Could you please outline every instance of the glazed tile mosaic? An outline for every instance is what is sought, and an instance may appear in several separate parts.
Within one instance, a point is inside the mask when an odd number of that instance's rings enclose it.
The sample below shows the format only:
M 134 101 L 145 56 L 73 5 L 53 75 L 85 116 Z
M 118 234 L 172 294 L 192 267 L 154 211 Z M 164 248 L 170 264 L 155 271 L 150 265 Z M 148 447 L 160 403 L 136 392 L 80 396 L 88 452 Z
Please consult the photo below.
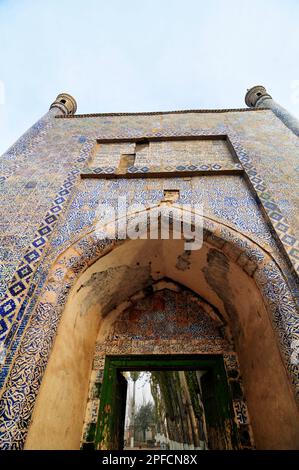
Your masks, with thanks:
M 149 141 L 145 143 L 134 142 L 114 143 L 102 143 L 99 141 L 94 152 L 94 156 L 90 164 L 93 167 L 118 167 L 121 155 L 130 154 L 135 154 L 136 158 L 135 163 L 137 167 L 143 168 L 153 164 L 159 167 L 165 165 L 166 161 L 168 166 L 177 167 L 178 163 L 183 166 L 200 165 L 218 162 L 227 163 L 234 163 L 234 161 L 227 143 L 224 139 L 219 138 L 217 139 L 203 139 L 164 141 Z
M 15 405 L 20 410 L 20 400 L 26 399 L 27 404 L 25 410 L 32 409 L 43 371 L 46 366 L 48 354 L 52 344 L 61 312 L 66 301 L 68 292 L 71 286 L 71 279 L 76 277 L 88 264 L 92 263 L 111 242 L 101 241 L 91 236 L 81 240 L 70 250 L 70 254 L 59 260 L 50 277 L 50 284 L 46 285 L 45 294 L 55 292 L 58 297 L 58 303 L 41 302 L 35 314 L 32 311 L 34 304 L 27 311 L 27 316 L 25 324 L 32 313 L 31 327 L 27 332 L 27 338 L 20 351 L 20 355 L 16 359 L 15 365 L 16 369 L 12 374 L 11 380 L 14 384 L 14 376 L 25 366 L 27 373 L 23 380 L 31 370 L 40 381 L 29 386 L 28 393 L 23 394 L 23 381 L 19 382 L 18 390 L 14 387 L 14 394 L 17 393 L 18 398 Z M 273 265 L 274 270 L 269 279 L 268 275 L 268 271 L 262 268 L 257 270 L 258 275 L 256 279 L 264 289 L 275 312 L 281 303 L 281 299 L 286 300 L 287 291 L 283 280 L 277 276 Z M 7 387 L 7 392 L 3 396 L 3 405 L 1 413 L 2 417 L 6 417 L 3 421 L 7 423 L 3 429 L 5 438 L 4 447 L 13 445 L 13 449 L 22 447 L 26 433 L 26 428 L 18 431 L 18 425 L 11 413 L 7 416 L 5 402 L 11 403 L 11 388 Z M 253 249 L 246 239 L 240 239 L 226 228 L 225 232 L 216 232 L 229 242 L 238 240 L 237 246 L 240 246 L 238 256 L 245 251 L 249 257 L 248 262 L 254 260 L 263 267 L 264 257 L 257 249 Z M 267 290 L 270 278 L 272 285 L 276 278 L 281 291 L 275 290 L 275 296 Z M 215 232 L 215 223 L 208 222 L 206 236 L 210 239 L 209 233 Z M 46 343 L 42 344 L 37 340 L 44 331 L 48 332 L 45 337 Z M 289 298 L 289 314 L 293 312 L 292 300 Z M 281 329 L 279 314 L 277 320 L 277 328 Z M 212 236 L 212 242 L 218 244 L 217 237 Z M 236 257 L 236 247 L 231 252 L 232 257 Z M 34 347 L 27 349 L 28 339 Z M 241 263 L 245 270 L 247 264 Z M 83 253 L 80 255 L 74 256 L 74 253 Z M 297 321 L 294 317 L 294 328 Z M 50 259 L 47 267 L 51 265 Z M 53 285 L 53 279 L 57 279 Z M 73 275 L 69 272 L 71 268 Z M 179 352 L 176 348 L 174 352 Z M 18 418 L 20 417 L 18 410 Z
M 189 292 L 185 291 L 164 289 L 137 301 L 135 305 L 121 313 L 110 329 L 105 340 L 101 338 L 96 344 L 93 366 L 89 388 L 89 398 L 87 403 L 82 442 L 83 447 L 90 432 L 91 424 L 97 422 L 99 403 L 99 397 L 95 398 L 94 390 L 100 389 L 102 381 L 106 354 L 124 355 L 133 354 L 170 354 L 183 353 L 188 355 L 214 353 L 223 355 L 229 383 L 231 387 L 231 397 L 235 413 L 235 418 L 240 433 L 252 435 L 247 407 L 244 397 L 235 398 L 235 382 L 239 384 L 242 390 L 242 384 L 237 357 L 232 346 L 226 338 L 221 322 L 213 320 L 207 312 L 209 308 L 198 298 Z M 253 444 L 250 436 L 243 448 L 251 448 Z
M 33 408 L 64 303 L 73 280 L 88 262 L 95 259 L 111 242 L 103 240 L 99 243 L 88 236 L 94 229 L 98 203 L 116 206 L 118 194 L 127 194 L 129 203 L 160 203 L 164 196 L 164 188 L 180 190 L 179 203 L 186 204 L 203 202 L 207 221 L 222 227 L 218 235 L 247 253 L 249 259 L 261 265 L 254 274 L 271 312 L 291 379 L 296 388 L 299 384 L 298 366 L 289 361 L 293 352 L 292 341 L 299 338 L 298 297 L 297 273 L 299 265 L 298 234 L 297 180 L 293 176 L 297 163 L 299 140 L 270 111 L 260 110 L 253 112 L 192 113 L 145 115 L 117 115 L 58 119 L 54 117 L 58 110 L 52 109 L 23 136 L 1 159 L 0 168 L 1 219 L 0 224 L 0 336 L 2 343 L 0 354 L 2 366 L 0 376 L 3 393 L 0 415 L 2 420 L 0 444 L 1 448 L 22 448 Z M 57 306 L 40 304 L 40 296 L 48 287 L 49 273 L 55 264 L 55 275 L 61 277 L 59 300 Z M 119 165 L 120 156 L 135 154 L 135 164 L 126 170 L 135 177 L 113 178 Z M 78 250 L 68 260 L 68 266 L 58 259 L 75 244 Z M 234 403 L 239 422 L 247 420 L 242 403 Z M 63 281 L 65 272 L 71 265 L 74 269 L 72 278 Z M 263 265 L 264 253 L 270 254 L 273 263 Z M 170 137 L 185 137 L 184 141 L 162 141 Z M 210 140 L 187 140 L 191 137 L 215 137 Z M 100 143 L 105 140 L 115 139 L 120 142 Z M 20 408 L 26 412 L 21 423 Z M 38 345 L 41 332 L 45 342 Z M 160 138 L 160 142 L 150 142 L 150 138 Z M 107 173 L 111 179 L 98 178 Z M 121 142 L 128 138 L 135 142 Z

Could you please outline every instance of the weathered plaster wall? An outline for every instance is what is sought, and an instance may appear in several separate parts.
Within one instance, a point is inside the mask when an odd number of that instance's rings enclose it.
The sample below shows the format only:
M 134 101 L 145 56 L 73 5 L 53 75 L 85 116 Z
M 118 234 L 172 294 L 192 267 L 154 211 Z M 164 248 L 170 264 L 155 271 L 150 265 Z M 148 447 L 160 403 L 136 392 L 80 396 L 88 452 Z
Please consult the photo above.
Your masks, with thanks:
M 11 413 L 12 407 L 16 412 L 20 398 L 33 388 L 34 393 L 29 397 L 33 400 L 43 373 L 42 367 L 31 384 L 27 383 L 24 390 L 15 393 L 10 381 L 16 380 L 15 364 L 38 347 L 36 340 L 27 339 L 22 347 L 24 336 L 39 331 L 36 312 L 45 320 L 46 315 L 39 303 L 52 264 L 73 243 L 94 229 L 97 203 L 114 204 L 118 194 L 128 194 L 128 201 L 144 203 L 161 201 L 164 189 L 180 189 L 180 204 L 203 202 L 207 217 L 243 234 L 248 241 L 253 240 L 277 261 L 283 273 L 277 274 L 277 266 L 269 261 L 263 272 L 268 278 L 262 289 L 264 299 L 274 311 L 274 324 L 279 336 L 281 352 L 289 360 L 292 353 L 292 340 L 298 338 L 298 321 L 288 285 L 292 288 L 293 295 L 297 295 L 295 280 L 287 264 L 287 260 L 273 234 L 273 225 L 287 248 L 294 266 L 296 257 L 295 242 L 289 231 L 298 234 L 297 181 L 294 176 L 297 162 L 298 139 L 268 110 L 238 112 L 161 114 L 151 115 L 104 116 L 69 118 L 53 118 L 53 111 L 39 122 L 2 157 L 1 164 L 0 189 L 2 197 L 0 247 L 0 335 L 2 342 L 0 348 L 0 381 L 4 397 L 0 407 L 0 414 L 3 419 L 3 448 L 22 447 L 25 434 L 19 428 L 18 416 Z M 80 180 L 80 173 L 91 158 L 96 139 L 151 137 L 201 135 L 229 134 L 256 192 L 251 192 L 243 176 L 221 174 L 191 178 L 143 179 L 106 181 L 102 179 Z M 218 270 L 214 255 L 210 255 L 210 265 L 205 273 L 200 274 L 201 283 L 208 289 L 204 292 L 224 315 L 235 315 L 229 300 L 214 286 L 209 271 Z M 236 299 L 247 306 L 238 321 L 250 326 L 251 315 L 257 305 L 250 310 L 248 303 L 249 294 L 237 293 L 239 283 L 234 283 Z M 51 326 L 54 336 L 59 308 L 72 282 L 68 281 L 59 295 Z M 298 385 L 298 366 L 288 363 L 288 368 L 292 381 Z M 260 201 L 258 193 L 273 224 L 263 214 Z M 49 333 L 46 349 L 51 347 L 53 339 Z M 258 358 L 257 347 L 255 362 L 262 359 L 262 347 Z M 280 393 L 289 397 L 287 390 L 280 386 Z M 34 368 L 39 359 L 33 358 L 30 366 Z M 247 336 L 253 350 L 254 339 Z M 63 276 L 63 270 L 57 269 L 57 276 Z M 279 382 L 284 383 L 285 377 L 282 373 Z M 181 259 L 180 265 L 185 265 L 187 260 Z M 246 268 L 252 275 L 250 263 Z M 285 424 L 289 430 L 292 420 Z M 251 291 L 252 299 L 256 301 L 255 294 Z M 25 419 L 30 422 L 30 412 Z M 8 423 L 15 419 L 14 426 Z
M 239 265 L 231 261 L 232 253 L 226 255 L 224 250 L 225 242 L 221 249 L 207 244 L 201 249 L 190 254 L 184 252 L 183 241 L 178 240 L 156 241 L 137 240 L 127 242 L 99 260 L 86 270 L 73 287 L 58 333 L 34 411 L 33 418 L 26 443 L 27 448 L 78 448 L 82 429 L 94 348 L 100 318 L 106 317 L 108 309 L 115 307 L 114 313 L 107 318 L 100 331 L 103 339 L 109 331 L 110 321 L 114 320 L 121 309 L 130 305 L 130 297 L 156 280 L 166 277 L 188 287 L 215 306 L 232 331 L 239 357 L 255 442 L 258 448 L 297 448 L 299 441 L 298 410 L 278 348 L 278 343 L 262 298 L 253 278 L 255 269 L 242 258 L 238 258 Z M 109 353 L 180 353 L 189 352 L 189 343 L 176 342 L 168 348 L 162 341 L 142 344 L 137 340 L 131 340 L 120 349 L 118 343 L 114 347 L 112 342 L 109 346 Z M 199 342 L 192 352 L 211 352 L 210 346 L 206 343 L 199 348 Z M 188 256 L 187 266 L 178 262 L 181 256 Z M 45 419 L 49 424 L 50 433 L 44 429 Z M 60 346 L 70 343 L 70 350 Z M 75 327 L 78 334 L 70 334 Z M 83 343 L 84 354 L 80 360 Z M 73 388 L 74 382 L 81 385 Z M 219 287 L 219 275 L 222 281 Z M 132 282 L 123 281 L 130 278 Z
M 95 343 L 101 321 L 106 317 L 108 313 L 131 296 L 151 282 L 149 263 L 151 258 L 149 248 L 141 253 L 132 251 L 128 253 L 114 252 L 100 260 L 89 268 L 78 280 L 71 291 L 55 341 L 53 349 L 34 411 L 32 424 L 26 442 L 26 449 L 78 449 L 80 445 L 88 388 Z M 142 266 L 136 265 L 136 259 L 144 258 Z M 108 325 L 113 317 L 113 313 L 108 320 Z
M 296 185 L 297 158 L 299 146 L 298 139 L 271 111 L 265 110 L 243 112 L 171 114 L 135 116 L 106 116 L 79 118 L 54 118 L 55 110 L 52 110 L 50 115 L 16 143 L 1 159 L 1 172 L 0 179 L 2 199 L 1 237 L 0 242 L 1 280 L 0 293 L 4 294 L 7 283 L 11 280 L 20 258 L 26 250 L 47 211 L 55 205 L 54 200 L 66 179 L 72 166 L 84 166 L 84 160 L 88 157 L 87 140 L 91 140 L 92 146 L 97 138 L 119 138 L 169 134 L 174 135 L 214 130 L 216 134 L 223 132 L 225 127 L 238 135 L 239 140 L 250 155 L 262 178 L 273 193 L 278 204 L 289 221 L 294 232 L 298 234 L 298 189 Z
M 215 310 L 196 295 L 169 281 L 162 280 L 152 285 L 152 292 L 148 289 L 139 292 L 131 302 L 130 306 L 117 315 L 106 334 L 101 327 L 97 340 L 89 389 L 89 397 L 86 411 L 82 443 L 82 448 L 90 448 L 95 437 L 95 427 L 97 422 L 99 403 L 99 395 L 106 353 L 110 355 L 143 354 L 172 354 L 176 351 L 187 355 L 205 353 L 223 354 L 228 376 L 228 380 L 231 386 L 231 396 L 235 412 L 234 419 L 238 426 L 239 436 L 239 445 L 245 448 L 250 448 L 250 430 L 248 414 L 242 391 L 242 387 L 237 358 L 230 340 L 226 337 L 224 323 Z
M 174 115 L 138 116 L 115 116 L 60 119 L 59 126 L 65 126 L 65 120 L 73 130 L 90 133 L 91 128 L 97 128 L 97 138 L 141 136 L 154 134 L 172 131 L 178 135 L 189 132 L 191 134 L 197 129 L 221 131 L 224 125 L 233 132 L 237 134 L 243 146 L 249 153 L 262 178 L 271 192 L 275 195 L 278 204 L 284 212 L 285 216 L 290 218 L 293 229 L 298 231 L 298 189 L 295 176 L 298 171 L 297 159 L 299 147 L 298 138 L 269 110 L 261 110 L 252 112 L 216 113 L 191 113 Z

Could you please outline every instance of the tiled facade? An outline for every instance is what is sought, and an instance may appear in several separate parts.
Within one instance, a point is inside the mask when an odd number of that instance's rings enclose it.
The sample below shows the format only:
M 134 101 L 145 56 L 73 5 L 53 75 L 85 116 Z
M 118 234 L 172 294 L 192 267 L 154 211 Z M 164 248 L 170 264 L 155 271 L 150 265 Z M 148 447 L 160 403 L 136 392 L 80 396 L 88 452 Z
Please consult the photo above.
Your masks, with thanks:
M 99 253 L 108 242 L 93 245 L 89 234 L 95 227 L 98 203 L 116 206 L 118 195 L 127 195 L 127 203 L 158 204 L 163 200 L 164 190 L 179 189 L 179 203 L 184 204 L 203 203 L 205 218 L 222 227 L 220 236 L 250 252 L 249 258 L 261 266 L 254 275 L 273 313 L 275 327 L 281 339 L 281 346 L 293 384 L 299 389 L 298 367 L 291 363 L 292 341 L 299 339 L 298 294 L 297 275 L 299 267 L 298 235 L 298 180 L 295 176 L 299 146 L 298 138 L 269 110 L 231 110 L 220 112 L 193 112 L 126 115 L 56 116 L 58 110 L 53 108 L 11 148 L 0 160 L 1 218 L 0 225 L 0 346 L 2 399 L 0 406 L 1 430 L 1 448 L 19 448 L 23 446 L 34 402 L 45 368 L 61 312 L 72 280 L 62 282 L 66 269 L 72 268 L 74 277 L 90 259 L 96 259 L 93 253 Z M 49 273 L 54 265 L 57 279 L 61 278 L 59 301 L 55 308 L 55 315 L 48 316 L 54 307 L 40 302 L 42 294 L 49 286 Z M 135 163 L 120 178 L 117 171 L 121 155 L 135 154 Z M 80 262 L 80 255 L 72 256 L 59 266 L 56 260 L 74 245 L 85 254 Z M 44 353 L 36 335 L 43 321 L 51 323 L 44 336 Z M 37 355 L 32 356 L 27 365 L 24 358 L 37 351 L 41 362 L 37 373 L 29 372 L 28 366 L 36 368 Z M 262 265 L 263 250 L 272 256 L 272 264 Z M 19 407 L 27 410 L 20 427 Z
M 131 354 L 203 354 L 222 354 L 223 356 L 235 414 L 234 419 L 237 424 L 239 435 L 239 444 L 241 448 L 252 448 L 251 431 L 247 407 L 243 394 L 242 384 L 237 357 L 232 344 L 226 338 L 221 321 L 215 321 L 208 314 L 210 307 L 187 291 L 175 291 L 164 289 L 136 302 L 135 306 L 123 311 L 112 327 L 105 340 L 97 341 L 93 365 L 82 440 L 82 448 L 90 447 L 94 438 L 94 430 L 97 422 L 99 403 L 99 392 L 101 388 L 106 354 L 124 355 Z

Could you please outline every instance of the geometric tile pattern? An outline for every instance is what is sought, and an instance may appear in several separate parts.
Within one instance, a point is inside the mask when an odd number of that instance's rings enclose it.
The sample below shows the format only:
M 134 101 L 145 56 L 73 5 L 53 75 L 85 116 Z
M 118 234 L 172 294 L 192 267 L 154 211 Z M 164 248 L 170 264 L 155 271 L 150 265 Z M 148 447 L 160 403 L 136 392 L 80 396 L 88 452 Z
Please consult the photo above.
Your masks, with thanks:
M 43 197 L 43 188 L 47 185 L 47 192 L 49 196 L 56 182 L 41 181 L 40 175 L 43 171 L 36 158 L 36 151 L 42 146 L 52 132 L 55 122 L 55 110 L 52 109 L 28 130 L 0 159 L 0 189 L 1 207 L 0 230 L 0 298 L 7 288 L 7 282 L 12 278 L 20 258 L 19 254 L 24 252 L 32 238 L 34 230 L 32 226 L 38 223 L 48 207 L 48 202 Z M 56 167 L 58 159 L 52 158 L 48 168 Z M 20 200 L 23 207 L 22 213 L 20 213 Z M 27 163 L 31 161 L 30 170 Z
M 223 166 L 219 163 L 185 166 L 181 165 L 174 167 L 144 167 L 140 168 L 135 166 L 128 169 L 127 175 L 117 175 L 117 177 L 124 177 L 142 173 L 143 177 L 158 174 L 162 177 L 171 176 L 175 173 L 181 176 L 202 174 L 229 173 L 234 174 L 241 173 L 243 167 L 254 189 L 255 194 L 260 194 L 261 199 L 267 198 L 265 209 L 275 229 L 283 231 L 282 243 L 286 246 L 286 250 L 294 265 L 294 259 L 298 270 L 298 243 L 290 233 L 289 225 L 270 196 L 263 183 L 250 162 L 249 157 L 239 143 L 238 136 L 234 135 L 229 130 L 229 140 L 240 163 L 231 164 L 227 163 Z M 75 167 L 70 173 L 57 195 L 50 210 L 47 214 L 23 260 L 20 264 L 20 269 L 28 261 L 31 272 L 20 278 L 18 269 L 0 307 L 0 338 L 4 338 L 7 333 L 25 293 L 35 266 L 37 265 L 46 242 L 52 232 L 65 201 L 65 197 L 70 191 L 76 178 L 77 171 Z M 112 167 L 104 168 L 93 168 L 85 167 L 81 172 L 81 177 L 97 177 L 110 176 L 115 178 L 116 169 Z M 78 159 L 79 166 L 89 157 L 88 153 L 92 146 L 92 141 L 86 143 L 82 151 L 84 156 Z M 197 135 L 214 136 L 219 134 L 219 127 L 217 131 L 197 132 Z M 222 125 L 222 139 L 227 138 L 228 129 Z M 196 134 L 187 133 L 193 138 Z M 164 138 L 160 133 L 158 138 Z M 177 138 L 183 137 L 176 134 Z
M 244 169 L 246 175 L 259 206 L 266 216 L 273 231 L 284 250 L 296 274 L 299 275 L 299 242 L 292 233 L 290 225 L 278 206 L 273 197 L 267 188 L 265 183 L 255 167 L 250 157 L 241 145 L 237 136 L 230 133 L 229 137 L 238 158 Z
M 51 203 L 28 248 L 25 252 L 0 303 L 0 336 L 11 347 L 0 377 L 2 384 L 7 377 L 12 380 L 12 385 L 0 405 L 0 416 L 4 421 L 1 430 L 8 436 L 4 440 L 3 448 L 22 448 L 36 395 L 45 369 L 61 311 L 71 284 L 70 280 L 63 282 L 59 289 L 59 300 L 56 306 L 37 303 L 39 294 L 45 286 L 47 274 L 55 258 L 46 257 L 50 239 L 72 199 L 84 163 L 90 156 L 93 143 L 97 139 L 139 139 L 144 137 L 144 116 L 136 116 L 134 125 L 130 120 L 121 120 L 116 131 L 105 131 L 105 126 L 109 129 L 114 118 L 108 116 L 103 118 L 101 131 L 99 133 L 97 121 L 86 118 L 69 120 L 59 120 L 61 127 L 69 121 L 74 127 L 78 122 L 78 129 L 71 132 L 89 135 L 79 157 L 69 165 L 68 175 Z M 288 362 L 290 354 L 290 338 L 299 338 L 298 319 L 291 302 L 294 296 L 298 301 L 298 290 L 288 266 L 283 264 L 289 259 L 293 268 L 298 272 L 298 243 L 291 231 L 289 223 L 266 186 L 243 143 L 231 125 L 208 124 L 204 129 L 190 123 L 188 115 L 181 114 L 182 123 L 181 128 L 165 124 L 161 130 L 158 125 L 147 133 L 147 137 L 161 138 L 166 137 L 227 135 L 235 152 L 235 165 L 233 174 L 243 170 L 258 206 L 264 214 L 273 235 L 282 246 L 286 255 L 281 257 L 281 266 L 286 266 L 283 275 L 274 263 L 256 271 L 255 278 L 263 290 L 264 296 L 273 315 L 275 327 L 280 337 L 282 352 Z M 18 166 L 23 164 L 26 159 L 34 157 L 35 138 L 41 142 L 48 126 L 41 121 L 34 126 L 30 148 L 27 152 L 28 141 L 20 139 L 18 153 L 8 152 L 0 180 L 0 188 L 3 181 L 14 174 Z M 173 171 L 183 176 L 185 170 L 195 175 L 196 171 L 221 174 L 224 168 L 198 168 L 202 165 L 186 165 L 177 165 Z M 127 173 L 145 176 L 150 172 L 150 167 L 142 165 L 129 169 Z M 287 364 L 294 385 L 299 386 L 299 373 L 298 366 Z M 68 260 L 69 265 L 79 272 L 86 261 L 78 258 Z M 102 242 L 101 249 L 97 250 L 91 245 L 85 249 L 86 258 L 94 259 L 95 252 L 100 253 L 106 242 Z M 239 403 L 235 405 L 241 423 L 246 420 L 243 404 Z M 249 255 L 262 259 L 263 253 L 253 246 Z M 109 175 L 115 171 L 115 166 L 107 166 L 103 173 Z M 56 266 L 57 277 L 60 271 L 63 279 L 64 264 Z M 235 240 L 234 243 L 247 250 L 244 240 Z M 35 183 L 28 181 L 25 186 L 33 188 Z M 85 241 L 81 240 L 78 246 L 79 253 Z M 254 118 L 260 111 L 248 113 Z M 101 168 L 93 177 L 102 173 Z M 44 343 L 40 344 L 40 338 L 44 338 Z M 33 380 L 28 381 L 29 375 Z M 82 137 L 83 144 L 86 137 Z M 12 376 L 8 376 L 10 369 Z M 207 113 L 208 123 L 210 118 Z
M 207 139 L 192 138 L 188 139 L 179 139 L 159 140 L 149 139 L 146 146 L 141 146 L 141 150 L 139 151 L 138 141 L 136 147 L 136 158 L 135 162 L 138 167 L 146 166 L 154 164 L 161 166 L 166 163 L 175 167 L 179 164 L 183 166 L 207 164 L 211 164 L 217 162 L 222 162 L 223 165 L 233 163 L 233 159 L 227 141 L 221 137 L 215 137 Z
M 84 168 L 81 173 L 81 178 L 125 178 L 140 177 L 140 172 L 143 177 L 151 178 L 160 177 L 162 178 L 167 177 L 172 177 L 179 176 L 183 177 L 188 176 L 197 176 L 209 174 L 214 174 L 218 172 L 225 174 L 236 174 L 244 172 L 242 166 L 238 163 L 232 163 L 234 164 L 226 163 L 224 166 L 223 163 L 215 163 L 211 164 L 191 165 L 181 165 L 173 166 L 169 165 L 165 166 L 150 166 L 144 167 L 133 166 L 128 168 L 126 173 L 118 173 L 116 167 L 96 167 L 98 168 L 88 167 Z
M 235 159 L 235 163 L 230 164 L 229 162 L 216 162 L 212 164 L 165 166 L 161 167 L 157 166 L 129 167 L 126 174 L 118 176 L 116 167 L 99 167 L 95 168 L 89 167 L 85 167 L 80 174 L 82 178 L 94 177 L 103 178 L 128 178 L 132 175 L 137 175 L 141 173 L 144 177 L 191 176 L 196 176 L 204 174 L 227 173 L 235 174 L 244 171 L 254 196 L 260 207 L 266 216 L 272 230 L 285 252 L 295 273 L 298 275 L 299 271 L 299 242 L 291 231 L 291 227 L 267 188 L 265 183 L 254 166 L 248 154 L 242 146 L 240 142 L 239 137 L 224 125 L 218 127 L 217 132 L 213 131 L 192 133 L 190 132 L 188 136 L 193 139 L 200 134 L 205 136 L 209 135 L 213 137 L 217 136 L 229 142 L 234 152 Z M 176 135 L 177 140 L 184 136 Z M 162 139 L 163 137 L 160 133 L 158 138 Z M 120 142 L 123 136 L 118 136 Z
M 77 133 L 66 136 L 65 129 L 59 127 L 61 121 L 55 120 L 54 116 L 57 110 L 53 109 L 37 123 L 18 140 L 0 159 L 0 197 L 1 201 L 0 234 L 0 299 L 4 296 L 8 284 L 15 273 L 19 263 L 29 245 L 32 241 L 36 232 L 50 207 L 55 204 L 54 200 L 78 157 L 80 152 L 86 141 L 85 137 Z M 64 141 L 67 140 L 67 147 Z
M 53 125 L 53 118 L 57 112 L 55 109 L 51 110 L 30 128 L 2 157 L 0 161 L 0 187 L 2 186 L 3 182 L 11 176 L 23 165 L 25 161 L 33 157 L 36 144 L 42 141 L 44 137 Z M 31 184 L 27 183 L 27 188 Z
M 244 433 L 244 426 L 239 425 L 246 425 L 246 431 L 251 435 L 247 406 L 246 406 L 237 356 L 231 347 L 219 325 L 210 316 L 206 304 L 193 294 L 182 289 L 178 293 L 167 289 L 158 291 L 138 301 L 132 306 L 122 312 L 107 333 L 106 338 L 97 342 L 94 355 L 92 379 L 89 387 L 91 391 L 94 386 L 93 380 L 99 382 L 99 376 L 102 380 L 106 354 L 122 355 L 129 354 L 175 354 L 176 351 L 187 355 L 192 354 L 222 354 L 224 361 L 235 414 L 235 419 L 240 433 Z M 93 395 L 87 403 L 87 410 L 83 432 L 83 445 L 91 423 L 98 421 L 91 415 L 89 403 L 94 403 Z M 236 381 L 243 395 L 236 398 L 234 394 Z M 244 447 L 251 448 L 252 444 L 249 440 Z
M 45 258 L 46 269 L 48 277 L 43 291 L 46 298 L 40 295 L 39 302 L 32 311 L 30 321 L 30 327 L 26 329 L 14 359 L 14 363 L 7 381 L 7 388 L 2 397 L 0 404 L 0 416 L 3 436 L 0 446 L 4 449 L 19 449 L 23 447 L 34 404 L 53 343 L 62 311 L 68 296 L 68 292 L 77 276 L 89 265 L 95 261 L 107 247 L 115 245 L 112 240 L 101 240 L 89 234 L 79 240 L 52 266 L 51 260 Z M 292 301 L 285 281 L 275 263 L 270 267 L 264 264 L 262 251 L 248 240 L 226 227 L 224 232 L 220 232 L 215 222 L 207 221 L 207 228 L 212 233 L 218 233 L 233 249 L 231 253 L 227 251 L 227 256 L 234 258 L 236 251 L 247 253 L 248 259 L 256 259 L 258 263 L 253 277 L 262 291 L 274 320 L 277 330 L 284 332 L 286 339 L 290 333 L 282 320 L 299 331 L 297 314 L 292 305 Z M 290 372 L 297 388 L 299 400 L 299 382 L 294 366 L 290 366 Z M 286 351 L 286 360 L 288 357 L 289 343 L 285 345 L 285 338 L 281 338 Z M 52 293 L 59 300 L 49 301 L 47 295 Z M 219 243 L 216 237 L 212 237 L 211 242 Z M 284 308 L 284 316 L 280 313 L 279 308 Z M 28 382 L 28 376 L 35 378 Z M 269 286 L 273 286 L 273 291 L 269 290 Z M 42 336 L 43 342 L 39 341 Z
M 41 258 L 48 240 L 52 234 L 60 215 L 68 202 L 69 195 L 78 178 L 82 164 L 89 156 L 90 150 L 94 142 L 86 142 L 82 149 L 79 157 L 73 166 L 63 184 L 59 190 L 48 212 L 38 228 L 32 241 L 18 267 L 4 297 L 0 302 L 0 340 L 4 340 L 11 326 L 15 321 L 20 322 L 23 315 L 16 317 L 21 306 L 24 301 L 26 292 L 30 285 L 31 279 Z M 10 343 L 12 339 L 10 335 L 9 339 Z M 9 345 L 5 342 L 6 347 Z

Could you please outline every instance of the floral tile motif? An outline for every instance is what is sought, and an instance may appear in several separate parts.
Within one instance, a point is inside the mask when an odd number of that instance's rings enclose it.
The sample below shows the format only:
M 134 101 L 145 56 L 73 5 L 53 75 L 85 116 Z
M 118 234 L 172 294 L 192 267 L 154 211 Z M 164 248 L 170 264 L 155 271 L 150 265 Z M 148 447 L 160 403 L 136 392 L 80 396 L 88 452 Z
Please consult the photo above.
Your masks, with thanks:
M 167 162 L 162 167 L 164 172 L 193 172 L 200 171 L 203 178 L 196 178 L 193 188 L 181 177 L 170 178 L 167 174 L 167 182 L 180 189 L 180 203 L 201 202 L 207 194 L 206 201 L 211 219 L 226 221 L 217 235 L 231 242 L 231 257 L 237 249 L 246 251 L 249 260 L 255 264 L 252 274 L 263 292 L 280 338 L 282 351 L 299 398 L 299 382 L 298 367 L 291 363 L 292 341 L 298 338 L 298 312 L 293 303 L 299 299 L 294 272 L 298 272 L 299 254 L 298 242 L 289 223 L 292 219 L 293 195 L 288 186 L 280 187 L 283 198 L 279 198 L 274 179 L 265 181 L 270 168 L 273 174 L 278 171 L 272 161 L 274 149 L 280 147 L 279 138 L 285 145 L 287 158 L 292 159 L 291 148 L 294 155 L 299 146 L 284 129 L 278 129 L 276 121 L 261 111 L 255 113 L 242 113 L 228 116 L 207 114 L 203 122 L 187 113 L 176 116 L 149 116 L 126 116 L 53 120 L 52 111 L 42 119 L 3 156 L 0 168 L 0 191 L 7 196 L 0 226 L 0 294 L 0 337 L 3 342 L 0 351 L 1 368 L 0 381 L 15 384 L 7 388 L 0 405 L 0 415 L 3 420 L 1 431 L 5 437 L 1 444 L 2 448 L 22 448 L 34 402 L 47 362 L 61 312 L 74 278 L 104 250 L 113 244 L 108 240 L 96 240 L 84 236 L 92 230 L 98 201 L 109 204 L 121 193 L 130 193 L 131 201 L 143 203 L 161 201 L 163 194 L 163 181 L 151 180 L 143 176 L 161 171 L 161 166 L 143 161 L 129 170 L 141 176 L 133 181 L 125 178 L 106 181 L 95 177 L 101 173 L 114 174 L 116 166 L 113 162 L 87 171 L 86 162 L 92 158 L 97 139 L 135 139 L 147 137 L 208 136 L 227 135 L 232 148 L 233 160 L 232 167 L 238 174 L 225 175 L 222 161 L 205 163 Z M 263 152 L 261 158 L 252 149 L 259 125 L 268 123 L 275 143 L 259 144 Z M 58 300 L 55 305 L 40 301 L 41 292 L 55 290 Z M 52 265 L 58 258 L 55 273 L 58 283 L 55 288 L 46 282 Z M 235 403 L 241 425 L 246 425 L 246 415 L 242 403 Z M 264 266 L 264 252 L 257 247 L 264 246 L 273 256 L 273 264 Z M 66 261 L 62 255 L 72 244 L 77 248 Z M 93 170 L 95 178 L 80 179 L 80 173 Z M 67 281 L 63 281 L 66 269 L 71 269 L 73 274 Z M 20 428 L 20 409 L 26 411 Z M 35 378 L 18 382 L 18 378 L 30 376 Z M 39 344 L 39 337 L 45 338 L 43 345 Z M 250 126 L 244 126 L 246 118 Z

